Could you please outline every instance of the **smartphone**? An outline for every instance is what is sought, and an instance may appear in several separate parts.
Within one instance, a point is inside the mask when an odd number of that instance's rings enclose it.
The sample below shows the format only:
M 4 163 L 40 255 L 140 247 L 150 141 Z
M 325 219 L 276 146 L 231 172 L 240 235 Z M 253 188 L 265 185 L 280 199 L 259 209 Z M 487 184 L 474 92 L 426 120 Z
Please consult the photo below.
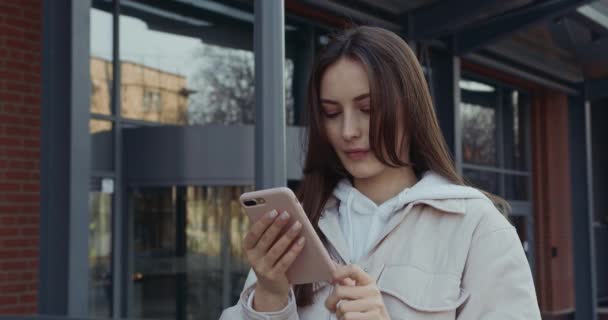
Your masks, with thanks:
M 306 241 L 303 249 L 286 273 L 287 277 L 291 284 L 303 284 L 321 281 L 332 281 L 332 272 L 335 268 L 335 264 L 331 259 L 325 247 L 315 231 L 298 200 L 294 193 L 289 188 L 281 187 L 244 193 L 240 197 L 240 202 L 244 210 L 249 217 L 252 224 L 256 222 L 269 212 L 275 209 L 279 214 L 286 210 L 290 216 L 290 221 L 286 225 L 277 240 L 284 234 L 295 221 L 299 221 L 302 226 L 300 236 L 305 237 Z

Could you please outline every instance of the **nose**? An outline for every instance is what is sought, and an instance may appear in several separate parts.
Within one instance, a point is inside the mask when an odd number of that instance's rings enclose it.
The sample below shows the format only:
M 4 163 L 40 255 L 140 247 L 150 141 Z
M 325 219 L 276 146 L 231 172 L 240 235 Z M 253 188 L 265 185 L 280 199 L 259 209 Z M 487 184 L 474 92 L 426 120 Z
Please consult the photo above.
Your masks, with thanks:
M 344 140 L 349 141 L 357 138 L 361 136 L 361 129 L 359 121 L 356 117 L 352 112 L 344 112 L 343 122 L 342 127 L 342 136 Z

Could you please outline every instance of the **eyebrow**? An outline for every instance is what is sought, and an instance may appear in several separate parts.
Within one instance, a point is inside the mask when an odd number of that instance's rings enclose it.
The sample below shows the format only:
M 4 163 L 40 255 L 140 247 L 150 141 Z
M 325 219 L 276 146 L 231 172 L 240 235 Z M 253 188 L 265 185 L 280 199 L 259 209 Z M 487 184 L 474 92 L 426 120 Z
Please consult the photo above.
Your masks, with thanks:
M 359 95 L 354 98 L 353 101 L 357 102 L 363 100 L 370 97 L 369 93 L 365 93 L 360 95 Z M 321 103 L 324 104 L 328 104 L 339 105 L 340 103 L 336 101 L 328 99 L 322 98 L 321 99 Z

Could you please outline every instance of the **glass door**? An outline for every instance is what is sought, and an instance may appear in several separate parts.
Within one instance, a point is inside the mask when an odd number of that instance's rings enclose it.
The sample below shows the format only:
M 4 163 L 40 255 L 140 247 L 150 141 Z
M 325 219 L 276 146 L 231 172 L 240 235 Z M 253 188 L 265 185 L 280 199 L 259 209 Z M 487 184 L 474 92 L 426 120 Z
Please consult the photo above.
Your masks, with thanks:
M 148 319 L 218 319 L 223 309 L 237 302 L 249 269 L 244 259 L 241 244 L 242 238 L 248 227 L 249 221 L 241 211 L 237 196 L 252 188 L 239 186 L 169 186 L 165 187 L 143 187 L 131 188 L 129 192 L 131 226 L 130 241 L 131 275 L 129 317 Z

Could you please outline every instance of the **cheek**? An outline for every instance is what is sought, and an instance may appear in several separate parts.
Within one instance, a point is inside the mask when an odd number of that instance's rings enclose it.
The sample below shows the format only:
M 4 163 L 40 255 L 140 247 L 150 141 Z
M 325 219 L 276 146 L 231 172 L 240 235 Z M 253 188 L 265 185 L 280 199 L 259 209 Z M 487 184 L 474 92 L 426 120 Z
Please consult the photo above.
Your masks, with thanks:
M 330 121 L 332 122 L 325 122 L 324 126 L 326 134 L 327 137 L 331 145 L 335 147 L 340 137 L 340 131 L 338 126 L 335 121 Z
M 371 121 L 369 116 L 365 116 L 361 121 L 361 126 L 363 135 L 369 137 L 370 125 L 370 121 Z

